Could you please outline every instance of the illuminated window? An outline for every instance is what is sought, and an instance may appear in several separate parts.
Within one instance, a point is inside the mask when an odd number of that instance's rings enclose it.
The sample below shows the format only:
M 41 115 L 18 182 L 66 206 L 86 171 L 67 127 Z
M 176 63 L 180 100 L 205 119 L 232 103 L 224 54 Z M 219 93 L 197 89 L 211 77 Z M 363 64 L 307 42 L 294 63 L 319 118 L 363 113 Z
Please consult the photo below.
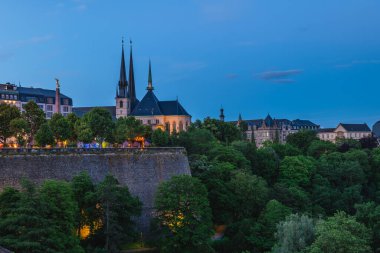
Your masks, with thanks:
M 183 128 L 183 124 L 181 120 L 179 123 L 179 131 L 183 131 L 184 129 Z

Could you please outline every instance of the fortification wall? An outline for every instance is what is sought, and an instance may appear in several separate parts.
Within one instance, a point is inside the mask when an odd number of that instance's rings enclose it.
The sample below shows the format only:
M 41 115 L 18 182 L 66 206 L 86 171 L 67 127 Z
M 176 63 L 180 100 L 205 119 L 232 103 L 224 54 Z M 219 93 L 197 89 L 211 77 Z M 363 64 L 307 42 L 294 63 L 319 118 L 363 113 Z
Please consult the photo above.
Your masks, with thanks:
M 188 161 L 184 148 L 149 148 L 144 150 L 136 149 L 105 149 L 101 150 L 97 149 L 92 150 L 80 149 L 26 150 L 0 150 L 0 190 L 7 186 L 19 187 L 21 178 L 27 178 L 37 183 L 40 183 L 47 179 L 56 179 L 69 181 L 76 175 L 83 171 L 87 171 L 91 177 L 96 182 L 100 182 L 109 173 L 116 177 L 121 184 L 128 186 L 131 194 L 139 197 L 143 204 L 143 208 L 141 217 L 137 219 L 138 231 L 149 235 L 149 227 L 153 209 L 154 198 L 158 184 L 163 181 L 170 179 L 174 175 L 186 174 L 190 175 L 190 171 Z

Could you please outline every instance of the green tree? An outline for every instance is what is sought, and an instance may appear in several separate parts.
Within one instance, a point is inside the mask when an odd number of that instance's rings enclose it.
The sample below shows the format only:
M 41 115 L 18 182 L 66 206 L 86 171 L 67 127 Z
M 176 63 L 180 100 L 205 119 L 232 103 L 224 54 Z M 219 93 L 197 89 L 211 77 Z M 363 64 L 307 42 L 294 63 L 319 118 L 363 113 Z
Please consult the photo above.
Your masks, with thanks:
M 355 218 L 356 216 L 357 221 L 363 223 L 366 227 L 371 229 L 372 231 L 372 248 L 374 252 L 379 252 L 380 250 L 380 206 L 373 202 L 366 202 L 368 203 L 359 204 L 355 205 L 356 211 Z
M 110 112 L 102 108 L 94 108 L 89 112 L 84 115 L 81 120 L 81 123 L 86 127 L 80 128 L 83 129 L 90 129 L 96 141 L 100 142 L 101 143 L 109 138 L 111 138 L 114 126 L 114 124 L 112 120 L 112 116 Z M 85 130 L 86 132 L 89 130 Z
M 266 181 L 260 177 L 243 172 L 237 172 L 232 178 L 230 182 L 228 182 L 228 186 L 233 194 L 234 198 L 230 200 L 230 206 L 233 207 L 235 220 L 239 220 L 245 218 L 249 218 L 258 217 L 268 200 L 269 194 L 269 190 Z
M 90 232 L 95 233 L 96 228 L 95 227 L 96 223 L 100 218 L 96 209 L 96 205 L 97 201 L 95 191 L 95 186 L 87 172 L 81 172 L 81 173 L 72 178 L 71 185 L 74 199 L 78 205 L 79 211 L 76 216 L 76 229 L 78 237 L 80 236 L 80 231 L 86 227 L 89 227 Z
M 162 129 L 156 129 L 152 134 L 152 141 L 153 145 L 159 147 L 163 147 L 168 146 L 169 142 L 169 134 L 165 131 L 160 130 Z
M 73 233 L 71 221 L 72 214 L 72 202 L 70 200 L 69 188 L 54 187 L 46 186 L 43 191 L 39 191 L 33 184 L 27 181 L 23 181 L 21 193 L 15 190 L 7 190 L 0 194 L 0 244 L 16 252 L 45 253 L 43 252 L 60 253 L 78 253 L 83 251 L 79 246 L 79 242 Z M 68 204 L 68 209 L 63 205 Z M 13 201 L 7 203 L 4 201 Z M 3 212 L 4 208 L 7 211 Z
M 44 125 L 43 123 L 35 135 L 35 139 L 37 143 L 40 147 L 44 147 L 47 145 L 53 145 L 55 141 L 54 138 L 53 133 L 51 130 L 50 126 L 46 123 Z
M 307 154 L 316 158 L 319 158 L 321 155 L 331 153 L 336 151 L 337 150 L 336 145 L 329 141 L 315 140 L 313 141 L 312 141 L 307 151 Z
M 15 133 L 11 130 L 13 130 L 10 126 L 12 120 L 19 118 L 21 117 L 20 112 L 18 108 L 12 105 L 4 104 L 6 103 L 1 103 L 0 106 L 0 143 L 2 144 L 6 144 L 6 139 L 10 137 Z
M 270 145 L 266 146 L 272 148 L 276 153 L 280 159 L 284 159 L 287 156 L 294 156 L 301 155 L 301 151 L 297 148 L 292 145 L 287 143 L 283 144 L 277 143 L 270 143 Z
M 29 126 L 26 120 L 22 118 L 16 118 L 11 121 L 10 126 L 11 130 L 15 136 L 18 144 L 20 146 L 24 146 L 26 143 L 26 139 L 29 132 Z
M 185 147 L 189 155 L 194 154 L 206 154 L 216 145 L 217 141 L 215 137 L 213 136 L 211 132 L 205 129 L 200 129 L 192 127 L 190 127 L 188 131 L 184 131 L 179 133 L 178 140 L 178 145 Z
M 28 145 L 34 140 L 35 136 L 42 125 L 46 122 L 45 115 L 45 114 L 42 109 L 40 109 L 38 105 L 33 101 L 29 101 L 25 106 L 24 109 L 25 109 L 25 113 L 23 113 L 23 117 L 28 123 L 29 132 Z
M 93 133 L 89 126 L 81 119 L 77 121 L 75 125 L 75 134 L 77 137 L 78 141 L 84 142 L 85 143 L 89 143 L 93 141 L 94 139 L 95 138 Z
M 344 212 L 338 212 L 332 217 L 330 217 L 326 220 L 317 223 L 316 230 L 316 239 L 309 249 L 309 253 L 321 253 L 325 252 L 334 253 L 338 253 L 342 252 L 349 253 L 367 253 L 371 252 L 370 243 L 371 234 L 369 229 L 368 229 L 362 224 L 356 221 L 354 217 L 348 215 Z
M 305 249 L 312 244 L 315 238 L 315 223 L 313 219 L 308 216 L 304 214 L 292 214 L 277 225 L 277 231 L 275 234 L 276 243 L 271 251 L 274 253 L 286 253 L 305 252 Z M 325 252 L 330 252 L 329 250 Z
M 250 161 L 246 159 L 246 157 L 238 150 L 237 150 L 230 146 L 216 145 L 208 152 L 208 156 L 210 160 L 216 163 L 219 162 L 227 162 L 231 164 L 236 168 L 241 169 L 247 169 L 249 170 L 251 166 Z
M 56 113 L 57 114 L 53 114 L 52 118 L 49 121 L 49 125 L 56 141 L 57 142 L 59 142 L 67 140 L 72 136 L 70 125 L 67 119 L 60 114 Z
M 98 201 L 98 208 L 101 215 L 101 219 L 99 223 L 103 226 L 99 229 L 94 231 L 95 233 L 89 239 L 93 244 L 103 246 L 105 250 L 109 253 L 119 252 L 122 244 L 129 242 L 136 238 L 137 234 L 134 230 L 134 224 L 133 217 L 139 216 L 141 211 L 141 203 L 137 197 L 133 197 L 126 186 L 120 186 L 117 180 L 112 175 L 107 175 L 103 181 L 97 186 L 95 194 L 96 194 Z
M 53 180 L 48 180 L 44 182 L 39 190 L 39 197 L 41 201 L 41 215 L 48 220 L 48 226 L 54 228 L 55 236 L 55 244 L 59 252 L 75 253 L 84 252 L 79 243 L 79 239 L 75 233 L 75 217 L 78 212 L 78 208 L 77 204 L 74 200 L 72 191 L 69 184 L 65 182 Z
M 315 131 L 307 130 L 302 130 L 298 132 L 293 134 L 289 134 L 286 139 L 286 142 L 289 144 L 294 146 L 298 148 L 305 154 L 313 141 L 318 140 L 318 138 Z
M 78 116 L 74 113 L 69 113 L 66 118 L 68 122 L 69 126 L 69 131 L 71 134 L 69 138 L 69 139 L 71 142 L 75 142 L 77 139 L 76 131 L 75 127 L 78 121 L 80 120 Z
M 157 211 L 157 217 L 158 225 L 161 230 L 161 235 L 165 238 L 161 246 L 162 252 L 212 252 L 210 236 L 212 235 L 211 224 L 211 212 L 207 196 L 207 191 L 204 185 L 198 179 L 185 175 L 172 177 L 169 181 L 160 184 L 158 188 L 155 203 L 155 207 Z
M 261 213 L 257 221 L 253 227 L 251 233 L 248 238 L 254 246 L 255 250 L 258 252 L 265 252 L 270 250 L 273 246 L 275 242 L 274 235 L 276 231 L 276 226 L 280 221 L 284 220 L 287 216 L 291 214 L 291 209 L 283 204 L 276 200 L 271 200 L 266 204 L 265 208 Z
M 118 143 L 122 143 L 127 140 L 131 141 L 135 139 L 137 137 L 150 137 L 151 133 L 151 128 L 148 126 L 143 125 L 140 120 L 138 120 L 134 117 L 122 117 L 117 120 L 116 124 L 115 133 L 116 140 Z
M 310 181 L 311 177 L 315 171 L 316 167 L 313 159 L 303 156 L 297 156 L 291 157 L 289 156 L 284 158 L 281 162 L 280 167 L 279 181 L 284 184 L 290 186 L 295 186 L 306 187 L 310 185 Z
M 273 185 L 277 180 L 279 172 L 280 159 L 278 155 L 274 149 L 270 147 L 264 147 L 266 148 L 261 148 L 257 150 L 256 154 L 256 158 L 252 164 L 253 175 L 254 174 L 255 174 L 262 177 L 267 181 L 269 185 Z

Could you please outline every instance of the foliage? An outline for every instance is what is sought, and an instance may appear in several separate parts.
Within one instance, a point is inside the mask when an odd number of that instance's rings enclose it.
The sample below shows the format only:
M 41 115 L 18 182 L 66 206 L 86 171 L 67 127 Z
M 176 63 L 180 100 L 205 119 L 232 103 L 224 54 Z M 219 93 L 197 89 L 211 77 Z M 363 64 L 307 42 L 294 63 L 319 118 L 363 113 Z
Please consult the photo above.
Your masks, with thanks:
M 84 115 L 81 119 L 81 125 L 83 124 L 84 125 L 80 127 L 81 130 L 87 132 L 85 133 L 89 133 L 89 131 L 83 129 L 90 129 L 93 136 L 96 141 L 101 142 L 108 139 L 109 138 L 111 138 L 114 125 L 114 124 L 112 120 L 112 116 L 110 112 L 102 108 L 94 108 L 89 112 Z
M 28 125 L 29 133 L 28 145 L 29 144 L 33 141 L 36 134 L 42 125 L 46 122 L 45 115 L 45 114 L 42 109 L 40 109 L 38 105 L 33 101 L 29 101 L 24 107 L 25 111 L 23 114 L 23 118 L 27 121 Z
M 234 141 L 241 140 L 242 138 L 242 133 L 239 127 L 237 127 L 235 123 L 230 122 L 226 122 L 215 119 L 209 118 L 209 117 L 204 119 L 203 123 L 199 122 L 196 126 L 199 128 L 208 130 L 213 134 L 215 138 L 222 142 L 226 143 L 230 143 Z
M 53 114 L 52 118 L 50 119 L 49 124 L 51 130 L 56 141 L 57 142 L 64 141 L 70 138 L 70 136 L 72 136 L 70 125 L 70 124 L 67 119 L 60 114 L 56 113 L 57 114 Z
M 108 253 L 118 252 L 123 244 L 136 238 L 137 235 L 133 228 L 134 224 L 132 218 L 141 214 L 141 203 L 137 197 L 132 197 L 127 186 L 120 186 L 117 180 L 112 175 L 107 175 L 103 181 L 97 186 L 95 192 L 97 199 L 97 212 L 99 212 L 100 218 L 98 222 L 102 226 L 93 232 L 89 239 L 90 243 L 103 247 Z
M 338 212 L 332 217 L 327 218 L 327 220 L 318 222 L 316 228 L 316 239 L 310 247 L 309 250 L 310 253 L 319 253 L 326 252 L 333 253 L 337 252 L 354 253 L 362 253 L 371 252 L 370 243 L 371 232 L 362 224 L 356 221 L 354 217 L 348 215 L 344 212 Z
M 168 146 L 169 142 L 169 137 L 170 137 L 167 131 L 162 131 L 162 130 L 158 128 L 159 129 L 154 130 L 152 134 L 152 141 L 153 145 L 159 147 L 163 147 Z
M 276 200 L 270 200 L 266 205 L 264 209 L 261 213 L 255 225 L 253 226 L 252 231 L 248 238 L 248 240 L 252 242 L 256 251 L 261 252 L 265 252 L 270 250 L 273 246 L 275 242 L 274 235 L 276 231 L 276 225 L 286 217 L 291 214 L 291 209 L 283 204 Z
M 12 131 L 11 124 L 12 120 L 19 118 L 21 117 L 20 112 L 18 108 L 12 105 L 9 105 L 4 103 L 0 103 L 0 143 L 5 144 L 6 139 L 12 136 L 14 132 Z
M 34 185 L 27 181 L 23 181 L 22 192 L 12 189 L 8 189 L 0 194 L 0 244 L 16 252 L 26 252 L 39 253 L 48 252 L 57 253 L 61 252 L 68 253 L 81 253 L 83 251 L 79 245 L 79 241 L 73 232 L 74 221 L 75 203 L 72 199 L 70 188 L 64 183 L 60 183 L 53 181 L 46 182 L 40 189 L 36 189 Z
M 357 221 L 363 223 L 366 227 L 371 229 L 372 231 L 372 248 L 375 252 L 379 252 L 380 248 L 380 206 L 373 202 L 366 202 L 368 203 L 359 204 L 355 205 L 356 211 L 355 218 L 356 216 Z
M 266 148 L 262 148 L 258 149 L 256 153 L 256 157 L 252 163 L 252 168 L 253 174 L 255 174 L 262 177 L 267 181 L 269 185 L 273 185 L 277 180 L 279 172 L 280 158 L 277 154 L 273 148 L 267 147 Z
M 10 123 L 10 128 L 16 139 L 19 146 L 24 146 L 26 143 L 26 139 L 27 135 L 29 132 L 29 126 L 26 120 L 22 118 L 15 118 L 17 119 L 13 119 Z
M 320 140 L 315 140 L 313 141 L 312 141 L 307 151 L 307 154 L 316 158 L 318 158 L 322 155 L 324 154 L 328 154 L 336 151 L 337 150 L 336 145 L 335 146 L 332 142 Z
M 231 190 L 234 198 L 230 200 L 230 205 L 234 211 L 234 216 L 235 220 L 237 220 L 245 218 L 258 217 L 258 216 L 268 200 L 269 190 L 266 183 L 264 179 L 244 172 L 237 172 L 227 184 Z
M 294 146 L 298 148 L 303 152 L 306 153 L 308 149 L 313 141 L 318 140 L 318 138 L 315 131 L 307 130 L 302 130 L 298 132 L 297 133 L 289 134 L 286 139 L 286 142 L 289 144 Z
M 53 145 L 55 141 L 54 138 L 53 133 L 49 125 L 50 124 L 45 123 L 41 125 L 41 126 L 37 132 L 35 138 L 35 139 L 37 143 L 40 147 L 44 147 L 48 145 Z
M 122 117 L 117 120 L 115 130 L 115 139 L 120 143 L 122 143 L 127 140 L 131 141 L 132 140 L 139 136 L 146 137 L 150 137 L 151 133 L 151 128 L 142 124 L 141 121 L 133 117 Z
M 174 177 L 168 181 L 159 185 L 155 201 L 155 207 L 157 211 L 157 219 L 162 235 L 165 239 L 161 247 L 163 252 L 212 252 L 210 237 L 212 233 L 211 226 L 211 212 L 207 196 L 207 191 L 205 187 L 198 179 L 185 175 Z
M 187 152 L 189 155 L 194 154 L 205 154 L 216 145 L 216 139 L 212 134 L 211 132 L 205 129 L 200 129 L 192 127 L 190 127 L 188 131 L 184 132 L 184 131 L 179 133 L 178 140 L 178 145 L 186 148 Z
M 285 253 L 302 252 L 314 241 L 315 235 L 315 223 L 313 219 L 306 215 L 302 214 L 293 214 L 289 216 L 283 221 L 277 225 L 277 232 L 275 233 L 276 243 L 271 251 L 274 253 Z

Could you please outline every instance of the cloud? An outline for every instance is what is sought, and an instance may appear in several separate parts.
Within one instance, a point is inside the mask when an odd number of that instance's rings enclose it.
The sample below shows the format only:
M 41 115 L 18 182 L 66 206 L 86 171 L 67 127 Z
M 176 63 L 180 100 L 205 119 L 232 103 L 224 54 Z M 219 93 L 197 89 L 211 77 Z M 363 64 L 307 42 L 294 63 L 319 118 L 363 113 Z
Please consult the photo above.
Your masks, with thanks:
M 230 80 L 238 78 L 238 74 L 234 73 L 230 73 L 225 76 L 227 79 L 232 79 Z
M 273 82 L 278 83 L 292 83 L 296 81 L 290 77 L 297 75 L 303 72 L 303 70 L 299 69 L 290 69 L 292 70 L 276 71 L 269 71 L 260 73 L 255 76 L 257 76 L 262 79 L 264 80 Z
M 354 60 L 348 63 L 342 64 L 338 64 L 333 67 L 337 68 L 346 68 L 353 67 L 357 65 L 376 65 L 380 64 L 380 60 L 374 59 L 372 60 Z

